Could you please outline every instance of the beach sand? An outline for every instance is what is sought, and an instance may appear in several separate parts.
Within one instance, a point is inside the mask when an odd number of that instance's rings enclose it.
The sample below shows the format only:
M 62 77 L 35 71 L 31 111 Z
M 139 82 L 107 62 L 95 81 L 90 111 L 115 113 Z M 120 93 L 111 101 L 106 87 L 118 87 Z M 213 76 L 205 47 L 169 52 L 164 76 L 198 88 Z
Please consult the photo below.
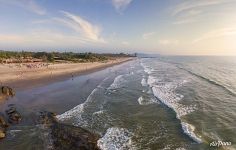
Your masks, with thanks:
M 72 78 L 81 74 L 92 72 L 101 69 L 125 62 L 133 59 L 135 58 L 118 58 L 114 60 L 110 60 L 106 62 L 102 62 L 76 63 L 54 63 L 46 64 L 48 63 L 15 64 L 0 64 L 0 84 L 3 85 L 8 85 L 14 88 L 30 87 L 45 84 L 47 84 L 68 78 Z

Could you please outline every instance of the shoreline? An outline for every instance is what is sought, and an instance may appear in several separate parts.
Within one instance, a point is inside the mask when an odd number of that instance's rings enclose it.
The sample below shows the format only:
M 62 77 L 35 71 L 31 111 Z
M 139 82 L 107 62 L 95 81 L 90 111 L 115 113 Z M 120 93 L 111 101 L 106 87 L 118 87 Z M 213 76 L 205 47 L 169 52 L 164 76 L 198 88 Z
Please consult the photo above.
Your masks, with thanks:
M 121 64 L 128 61 L 134 60 L 136 58 L 129 57 L 127 58 L 119 58 L 114 60 L 110 60 L 106 63 L 102 62 L 78 63 L 70 63 L 66 64 L 64 63 L 58 64 L 54 64 L 48 65 L 50 66 L 46 68 L 26 69 L 28 68 L 18 69 L 1 65 L 0 65 L 0 72 L 1 76 L 0 80 L 2 86 L 3 85 L 9 86 L 17 90 L 22 89 L 20 88 L 26 89 L 44 85 L 47 85 L 55 82 L 62 81 L 67 79 L 76 77 L 82 75 L 88 74 L 94 72 L 110 67 Z M 1 68 L 5 67 L 6 68 L 2 69 Z M 2 72 L 5 71 L 4 73 Z

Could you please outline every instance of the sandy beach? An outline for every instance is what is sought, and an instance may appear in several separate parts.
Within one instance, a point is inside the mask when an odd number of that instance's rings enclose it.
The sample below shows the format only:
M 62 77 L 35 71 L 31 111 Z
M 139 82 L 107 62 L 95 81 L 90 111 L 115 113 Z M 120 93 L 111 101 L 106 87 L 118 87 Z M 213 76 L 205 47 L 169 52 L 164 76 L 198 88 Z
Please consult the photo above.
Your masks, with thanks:
M 41 85 L 47 83 L 49 83 L 67 78 L 72 78 L 78 75 L 85 73 L 87 73 L 101 69 L 125 62 L 133 59 L 134 58 L 129 58 L 125 57 L 127 58 L 118 58 L 113 60 L 109 60 L 105 62 L 100 62 L 78 63 L 38 63 L 16 64 L 0 64 L 0 74 L 1 76 L 0 81 L 1 85 L 9 85 L 15 88 L 19 88 L 23 86 L 25 87 L 32 86 Z

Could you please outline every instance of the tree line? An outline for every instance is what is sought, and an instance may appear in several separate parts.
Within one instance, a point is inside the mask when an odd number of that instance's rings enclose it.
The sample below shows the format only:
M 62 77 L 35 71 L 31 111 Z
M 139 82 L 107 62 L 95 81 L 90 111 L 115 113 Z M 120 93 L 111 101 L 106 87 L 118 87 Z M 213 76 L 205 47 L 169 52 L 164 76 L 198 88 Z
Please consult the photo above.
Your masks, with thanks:
M 65 52 L 38 52 L 20 51 L 0 51 L 0 61 L 6 59 L 42 59 L 40 60 L 45 61 L 52 62 L 62 60 L 66 61 L 79 62 L 90 62 L 101 61 L 105 61 L 111 58 L 118 57 L 131 57 L 135 55 L 133 55 L 121 53 L 117 54 L 109 54 L 111 53 L 103 54 L 93 53 L 89 52 L 83 53 Z

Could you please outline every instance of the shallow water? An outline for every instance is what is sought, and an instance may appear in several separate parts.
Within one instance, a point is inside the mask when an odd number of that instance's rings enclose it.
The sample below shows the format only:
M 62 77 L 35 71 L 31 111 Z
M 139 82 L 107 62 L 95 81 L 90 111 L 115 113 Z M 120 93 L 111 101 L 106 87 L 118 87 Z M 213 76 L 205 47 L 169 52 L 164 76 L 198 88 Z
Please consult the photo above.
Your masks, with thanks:
M 35 89 L 19 92 L 14 100 L 10 100 L 11 103 L 17 103 L 24 98 L 20 108 L 27 108 L 27 111 L 22 111 L 27 115 L 37 110 L 44 109 L 56 112 L 61 115 L 57 116 L 60 121 L 77 126 L 81 126 L 93 132 L 100 134 L 102 138 L 98 142 L 99 147 L 105 150 L 148 149 L 152 150 L 161 149 L 194 149 L 198 150 L 217 149 L 235 149 L 236 135 L 235 129 L 236 125 L 236 62 L 234 58 L 212 57 L 162 57 L 158 58 L 150 58 L 140 59 L 88 75 L 78 77 L 73 80 L 69 80 Z M 0 148 L 8 148 L 16 144 L 15 149 L 22 149 L 30 143 L 34 143 L 34 147 L 46 148 L 48 143 L 40 137 L 46 136 L 39 133 L 40 129 L 30 126 L 30 121 L 25 120 L 23 124 L 15 127 L 14 130 L 22 130 L 16 132 L 0 144 Z M 230 146 L 219 147 L 209 146 L 214 141 L 232 142 Z M 24 132 L 26 131 L 34 130 L 34 132 Z

